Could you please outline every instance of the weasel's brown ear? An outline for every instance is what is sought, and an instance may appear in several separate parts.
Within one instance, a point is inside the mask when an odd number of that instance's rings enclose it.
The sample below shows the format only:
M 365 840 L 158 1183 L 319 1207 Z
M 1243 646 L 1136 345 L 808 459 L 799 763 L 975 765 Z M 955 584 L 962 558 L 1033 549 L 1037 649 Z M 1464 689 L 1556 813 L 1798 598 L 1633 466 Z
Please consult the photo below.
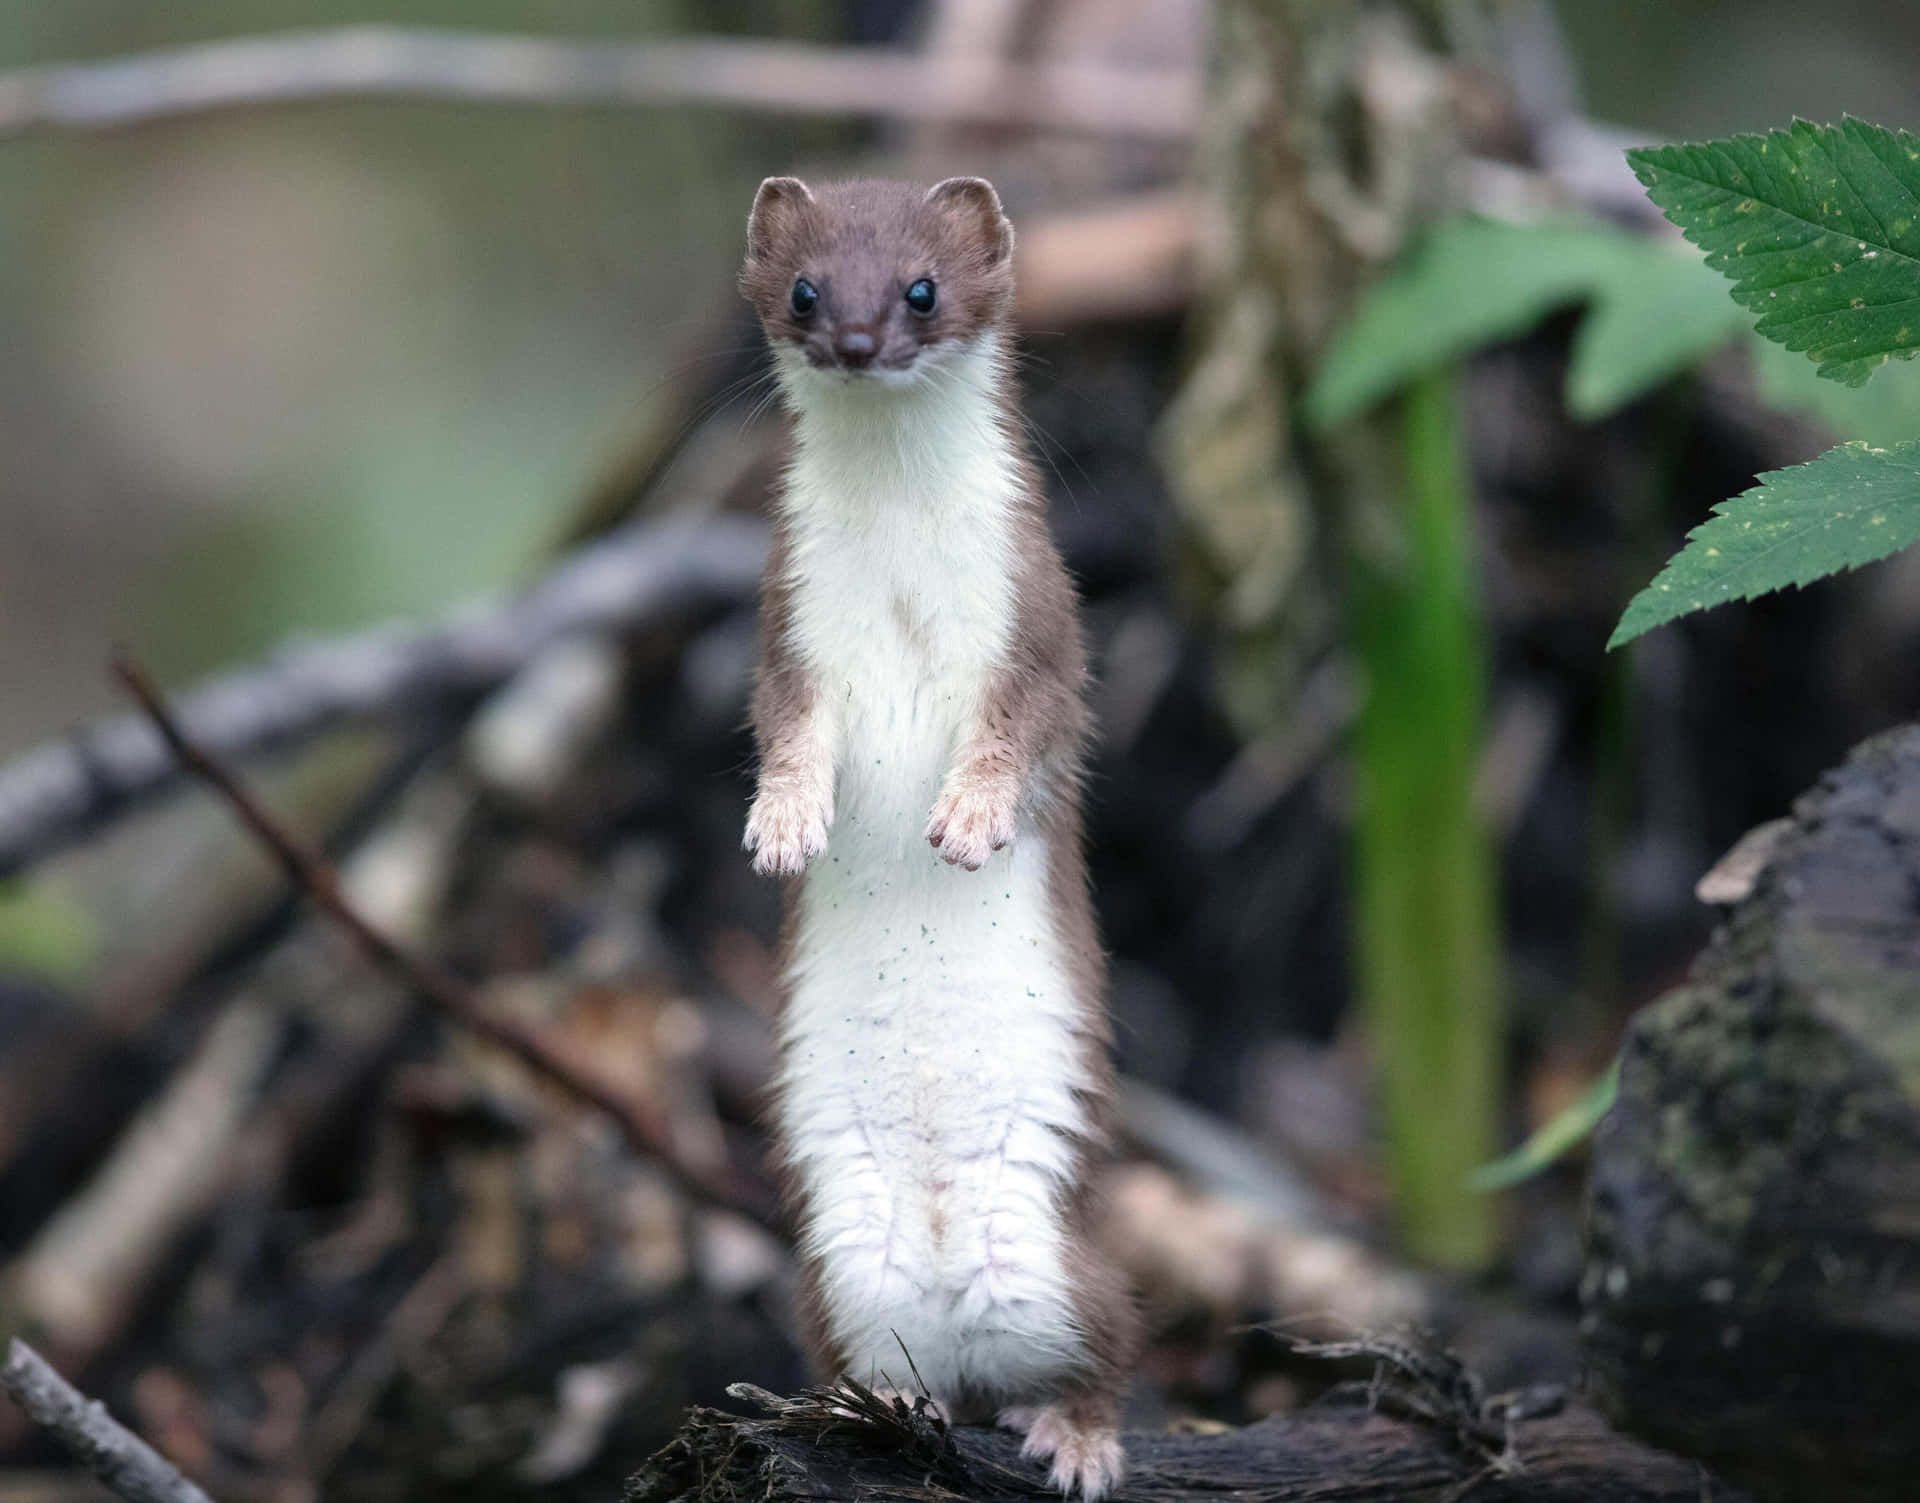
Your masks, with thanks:
M 803 209 L 814 202 L 814 196 L 805 183 L 794 176 L 766 177 L 757 191 L 748 221 L 747 242 L 749 258 L 763 256 L 783 233 L 790 229 Z
M 976 177 L 952 177 L 935 184 L 925 196 L 928 205 L 944 209 L 962 218 L 978 234 L 992 264 L 999 264 L 1011 257 L 1014 241 L 1013 228 L 1004 213 L 997 192 L 987 180 Z

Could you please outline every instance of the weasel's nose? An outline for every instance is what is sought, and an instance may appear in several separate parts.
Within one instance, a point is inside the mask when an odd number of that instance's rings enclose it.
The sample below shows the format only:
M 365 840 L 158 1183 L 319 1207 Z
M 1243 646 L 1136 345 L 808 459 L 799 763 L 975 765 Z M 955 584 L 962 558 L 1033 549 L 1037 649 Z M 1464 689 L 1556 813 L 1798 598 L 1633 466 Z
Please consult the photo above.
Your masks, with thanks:
M 851 368 L 864 368 L 871 360 L 876 350 L 876 342 L 873 334 L 865 330 L 849 329 L 836 333 L 834 348 L 841 365 Z

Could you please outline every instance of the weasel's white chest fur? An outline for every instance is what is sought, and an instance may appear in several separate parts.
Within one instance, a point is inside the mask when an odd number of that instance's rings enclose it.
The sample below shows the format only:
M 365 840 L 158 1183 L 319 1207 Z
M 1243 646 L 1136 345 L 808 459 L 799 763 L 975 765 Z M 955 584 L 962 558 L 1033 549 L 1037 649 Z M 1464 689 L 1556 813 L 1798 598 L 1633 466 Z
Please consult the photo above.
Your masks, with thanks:
M 799 411 L 799 447 L 785 502 L 792 547 L 794 641 L 822 697 L 836 754 L 835 819 L 827 848 L 802 878 L 791 958 L 779 1106 L 783 1139 L 805 1195 L 805 1249 L 818 1259 L 827 1320 L 855 1378 L 911 1387 L 902 1342 L 936 1397 L 1026 1398 L 1083 1356 L 1064 1260 L 1064 1212 L 1084 1069 L 1074 1035 L 1075 1007 L 1048 896 L 1049 854 L 1038 831 L 1027 826 L 978 873 L 947 865 L 924 839 L 928 814 L 1015 625 L 1011 512 L 1020 479 L 991 400 L 992 351 L 971 355 L 907 392 L 853 392 L 786 373 Z

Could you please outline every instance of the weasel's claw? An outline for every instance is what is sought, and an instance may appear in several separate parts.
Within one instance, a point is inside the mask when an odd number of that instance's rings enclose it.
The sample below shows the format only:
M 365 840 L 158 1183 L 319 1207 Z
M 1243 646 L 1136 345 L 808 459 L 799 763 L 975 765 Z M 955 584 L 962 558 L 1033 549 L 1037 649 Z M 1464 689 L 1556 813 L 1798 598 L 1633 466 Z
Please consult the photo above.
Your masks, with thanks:
M 1063 1406 L 1049 1404 L 1033 1415 L 1021 1455 L 1033 1460 L 1052 1460 L 1049 1482 L 1064 1495 L 1080 1498 L 1085 1503 L 1100 1503 L 1125 1475 L 1125 1458 L 1118 1430 L 1111 1421 L 1072 1417 Z
M 752 857 L 753 870 L 762 876 L 790 876 L 800 874 L 811 860 L 825 850 L 832 811 L 810 806 L 800 799 L 763 796 L 755 799 L 743 839 L 743 847 Z
M 934 806 L 927 828 L 927 838 L 947 862 L 975 871 L 984 866 L 993 852 L 1005 848 L 1014 838 L 1015 812 L 1014 801 L 993 791 L 963 785 L 957 790 L 943 794 Z

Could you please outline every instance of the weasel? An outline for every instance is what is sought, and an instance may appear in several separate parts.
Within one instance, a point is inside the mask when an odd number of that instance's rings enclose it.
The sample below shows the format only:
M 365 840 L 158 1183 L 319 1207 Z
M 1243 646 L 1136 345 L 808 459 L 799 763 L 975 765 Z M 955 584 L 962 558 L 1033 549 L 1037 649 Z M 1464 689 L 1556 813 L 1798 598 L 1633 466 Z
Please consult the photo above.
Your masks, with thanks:
M 1080 839 L 1085 669 L 1075 592 L 1046 528 L 1042 491 L 1025 447 L 1010 363 L 1013 232 L 994 189 L 982 179 L 819 186 L 780 176 L 762 183 L 751 210 L 741 284 L 767 335 L 794 437 L 761 598 L 761 658 L 752 702 L 760 771 L 744 839 L 758 872 L 790 878 L 774 1132 L 800 1248 L 802 1335 L 819 1370 L 900 1392 L 918 1386 L 954 1421 L 991 1420 L 1025 1433 L 1024 1455 L 1050 1461 L 1053 1485 L 1096 1501 L 1122 1476 L 1118 1399 L 1138 1342 L 1131 1292 L 1094 1237 L 1091 1180 L 1107 1147 L 1113 1089 L 1103 955 L 1096 936 Z

